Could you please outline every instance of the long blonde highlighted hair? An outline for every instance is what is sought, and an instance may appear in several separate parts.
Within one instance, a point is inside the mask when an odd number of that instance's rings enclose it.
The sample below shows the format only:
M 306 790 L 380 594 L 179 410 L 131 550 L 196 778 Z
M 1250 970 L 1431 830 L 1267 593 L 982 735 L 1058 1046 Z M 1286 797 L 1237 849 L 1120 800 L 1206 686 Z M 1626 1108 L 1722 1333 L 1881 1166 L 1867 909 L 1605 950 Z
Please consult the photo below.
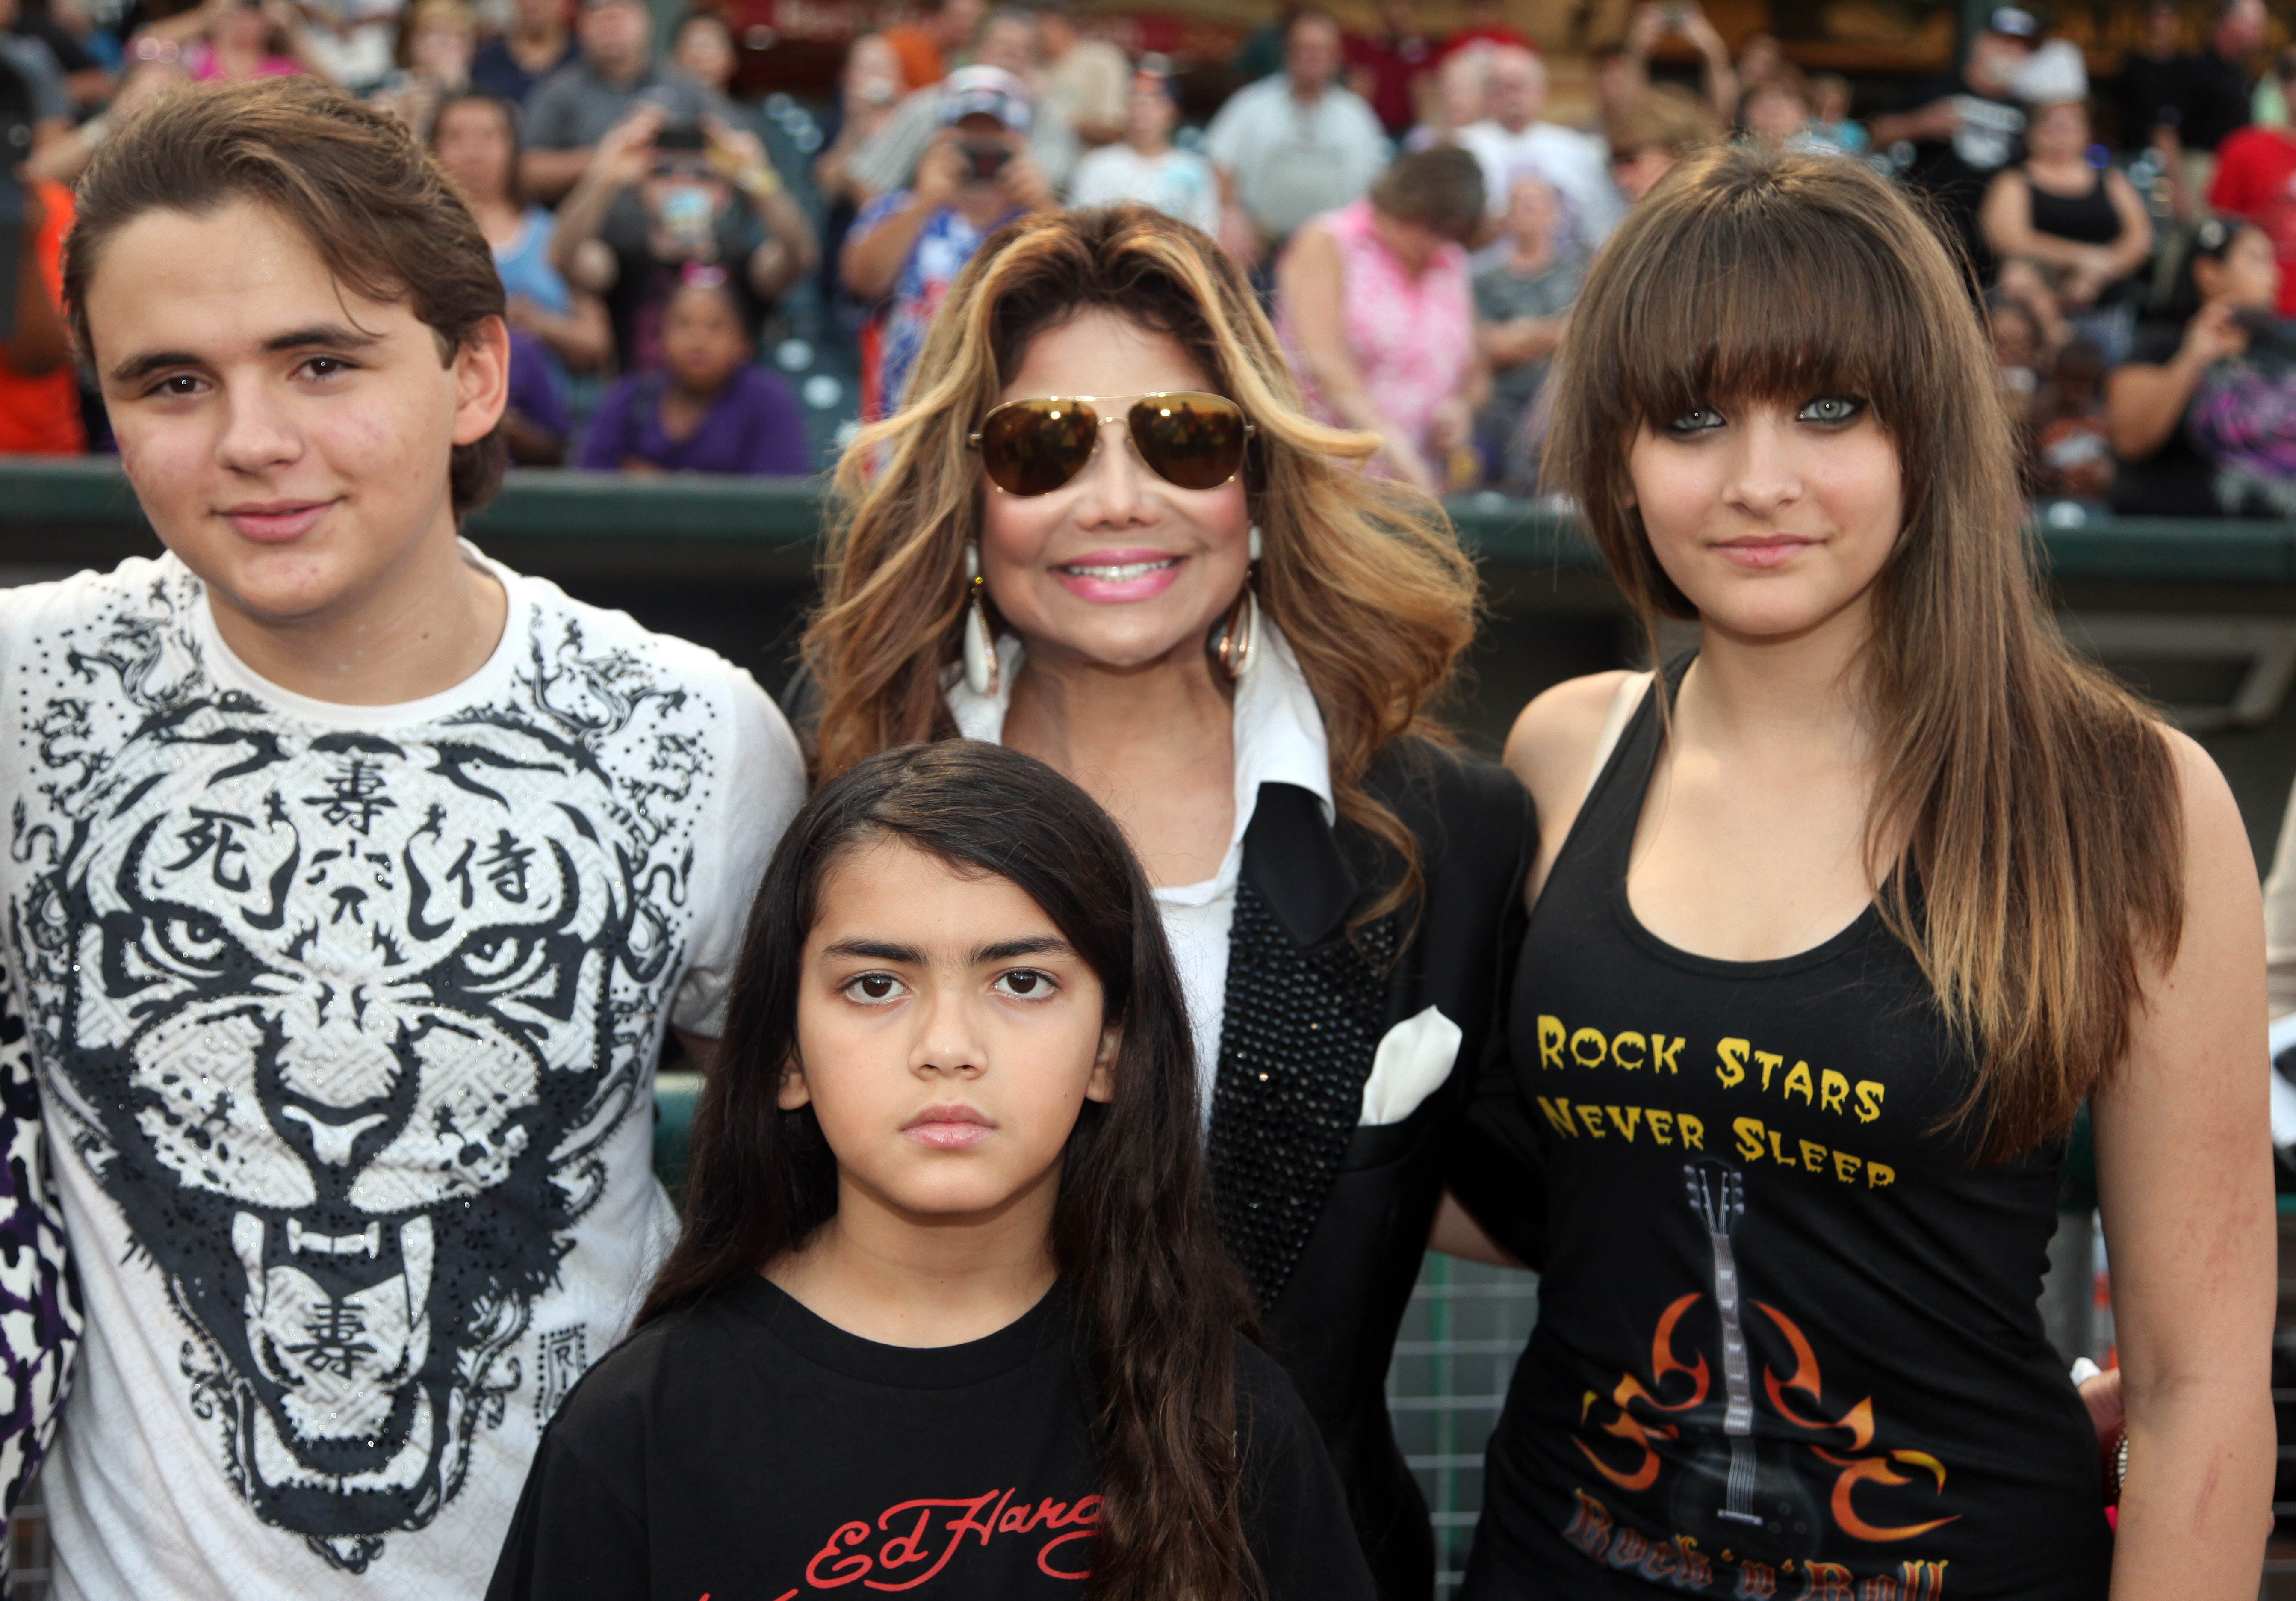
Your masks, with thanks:
M 2070 1128 L 2080 1104 L 2127 1048 L 2147 963 L 2168 964 L 2183 931 L 2182 814 L 2171 757 L 2153 715 L 2065 643 L 2046 610 L 2026 538 L 2014 439 L 1961 265 L 1906 196 L 1853 160 L 1713 148 L 1684 162 L 1629 214 L 1587 275 L 1560 360 L 1548 472 L 1579 501 L 1614 579 L 1644 616 L 1694 617 L 1693 605 L 1659 565 L 1628 490 L 1627 448 L 1638 434 L 1706 405 L 1861 396 L 1892 441 L 1904 475 L 1903 528 L 1878 581 L 1862 672 L 1879 773 L 1864 835 L 1887 924 L 1917 956 L 1939 1007 L 1981 1064 L 1960 1113 L 1995 1159 L 2022 1152 Z
M 1201 232 L 1144 207 L 1125 206 L 1025 218 L 989 239 L 964 270 L 932 321 L 901 411 L 858 434 L 837 469 L 838 509 L 824 541 L 820 603 L 804 634 L 803 658 L 821 693 L 813 744 L 816 776 L 825 781 L 890 745 L 955 735 L 942 689 L 959 647 L 965 544 L 980 536 L 984 477 L 967 438 L 998 399 L 1035 336 L 1086 310 L 1107 310 L 1177 341 L 1218 391 L 1238 402 L 1257 430 L 1245 468 L 1249 510 L 1264 539 L 1255 580 L 1259 605 L 1289 641 L 1324 718 L 1337 810 L 1385 843 L 1401 868 L 1357 920 L 1374 918 L 1412 899 L 1421 884 L 1416 846 L 1406 827 L 1363 784 L 1374 757 L 1403 735 L 1447 738 L 1432 710 L 1473 634 L 1475 575 L 1439 505 L 1426 495 L 1362 473 L 1377 439 L 1310 419 L 1269 322 L 1230 257 Z

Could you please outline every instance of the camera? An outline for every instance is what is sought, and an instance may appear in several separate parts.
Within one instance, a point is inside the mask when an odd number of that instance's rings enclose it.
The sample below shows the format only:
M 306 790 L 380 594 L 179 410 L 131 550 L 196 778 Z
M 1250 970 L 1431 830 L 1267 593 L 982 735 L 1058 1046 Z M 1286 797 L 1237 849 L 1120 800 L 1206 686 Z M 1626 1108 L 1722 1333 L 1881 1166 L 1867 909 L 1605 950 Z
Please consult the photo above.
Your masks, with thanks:
M 682 121 L 665 124 L 656 134 L 653 143 L 656 152 L 676 154 L 700 154 L 706 152 L 708 144 L 706 134 L 698 122 Z
M 1005 144 L 997 142 L 968 140 L 962 143 L 960 148 L 967 161 L 967 178 L 972 182 L 985 184 L 996 182 L 1012 158 L 1013 152 Z

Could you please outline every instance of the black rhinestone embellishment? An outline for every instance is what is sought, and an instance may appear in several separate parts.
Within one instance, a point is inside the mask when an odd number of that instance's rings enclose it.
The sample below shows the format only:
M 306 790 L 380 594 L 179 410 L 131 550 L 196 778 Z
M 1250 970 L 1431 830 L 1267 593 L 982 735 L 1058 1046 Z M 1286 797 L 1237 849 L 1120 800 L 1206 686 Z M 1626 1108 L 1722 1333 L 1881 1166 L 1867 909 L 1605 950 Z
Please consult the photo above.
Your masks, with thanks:
M 1248 879 L 1237 886 L 1209 1145 L 1216 1210 L 1226 1241 L 1265 1309 L 1273 1307 L 1311 1233 L 1360 1115 L 1362 1093 L 1383 1030 L 1388 987 L 1383 978 L 1395 937 L 1386 921 L 1307 953 L 1295 946 Z

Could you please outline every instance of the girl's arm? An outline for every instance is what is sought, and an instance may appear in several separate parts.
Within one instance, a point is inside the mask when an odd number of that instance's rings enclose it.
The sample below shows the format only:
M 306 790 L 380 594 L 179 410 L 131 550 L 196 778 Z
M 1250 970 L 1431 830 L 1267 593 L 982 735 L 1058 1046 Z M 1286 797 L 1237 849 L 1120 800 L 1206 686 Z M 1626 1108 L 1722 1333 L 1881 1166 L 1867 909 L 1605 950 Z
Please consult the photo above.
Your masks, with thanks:
M 530 1471 L 486 1594 L 486 1601 L 624 1601 L 652 1593 L 644 1520 L 554 1429 L 546 1433 Z
M 2185 915 L 2175 961 L 2148 981 L 2128 1055 L 2093 1100 L 2101 1204 L 2111 1260 L 2129 1449 L 2111 1589 L 2113 1601 L 2248 1601 L 2256 1595 L 2270 1511 L 2276 1449 L 2267 1371 L 2277 1287 L 2265 1060 L 2265 994 L 2259 893 L 2245 830 L 2223 776 L 2190 738 L 2169 733 L 2185 810 Z
M 1402 475 L 1421 489 L 1433 489 L 1434 477 L 1422 453 L 1422 441 L 1406 438 L 1381 411 L 1349 349 L 1344 328 L 1344 267 L 1336 244 L 1322 226 L 1312 223 L 1300 229 L 1276 264 L 1277 295 L 1286 312 L 1302 357 L 1325 402 L 1348 425 L 1380 434 L 1384 441 L 1382 453 Z
M 2246 334 L 2231 320 L 2233 309 L 2227 302 L 2207 305 L 2192 319 L 2181 347 L 2167 365 L 2127 364 L 2114 370 L 2107 379 L 2107 431 L 2115 454 L 2126 460 L 2143 460 L 2158 451 L 2180 423 L 2202 374 L 2217 360 L 2241 353 L 2246 347 Z

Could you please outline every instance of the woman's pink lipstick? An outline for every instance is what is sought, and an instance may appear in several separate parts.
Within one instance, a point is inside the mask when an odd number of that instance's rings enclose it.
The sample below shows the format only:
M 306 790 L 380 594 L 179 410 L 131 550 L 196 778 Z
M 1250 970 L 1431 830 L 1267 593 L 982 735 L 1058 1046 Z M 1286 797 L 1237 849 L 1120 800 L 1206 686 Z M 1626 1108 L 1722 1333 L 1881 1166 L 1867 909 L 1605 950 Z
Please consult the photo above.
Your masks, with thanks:
M 332 506 L 333 501 L 279 500 L 244 503 L 224 509 L 222 513 L 242 538 L 262 544 L 288 543 L 311 531 Z
M 1119 549 L 1092 552 L 1070 559 L 1051 570 L 1058 581 L 1074 595 L 1095 603 L 1118 603 L 1144 600 L 1162 593 L 1177 579 L 1185 558 L 1153 549 Z
M 926 1107 L 905 1124 L 902 1132 L 906 1138 L 936 1150 L 962 1150 L 980 1144 L 994 1131 L 996 1125 L 984 1113 L 964 1104 L 945 1104 Z
M 1718 543 L 1713 548 L 1726 559 L 1742 566 L 1758 569 L 1769 569 L 1781 565 L 1800 552 L 1814 546 L 1818 541 L 1806 537 L 1781 534 L 1766 536 L 1748 536 Z

